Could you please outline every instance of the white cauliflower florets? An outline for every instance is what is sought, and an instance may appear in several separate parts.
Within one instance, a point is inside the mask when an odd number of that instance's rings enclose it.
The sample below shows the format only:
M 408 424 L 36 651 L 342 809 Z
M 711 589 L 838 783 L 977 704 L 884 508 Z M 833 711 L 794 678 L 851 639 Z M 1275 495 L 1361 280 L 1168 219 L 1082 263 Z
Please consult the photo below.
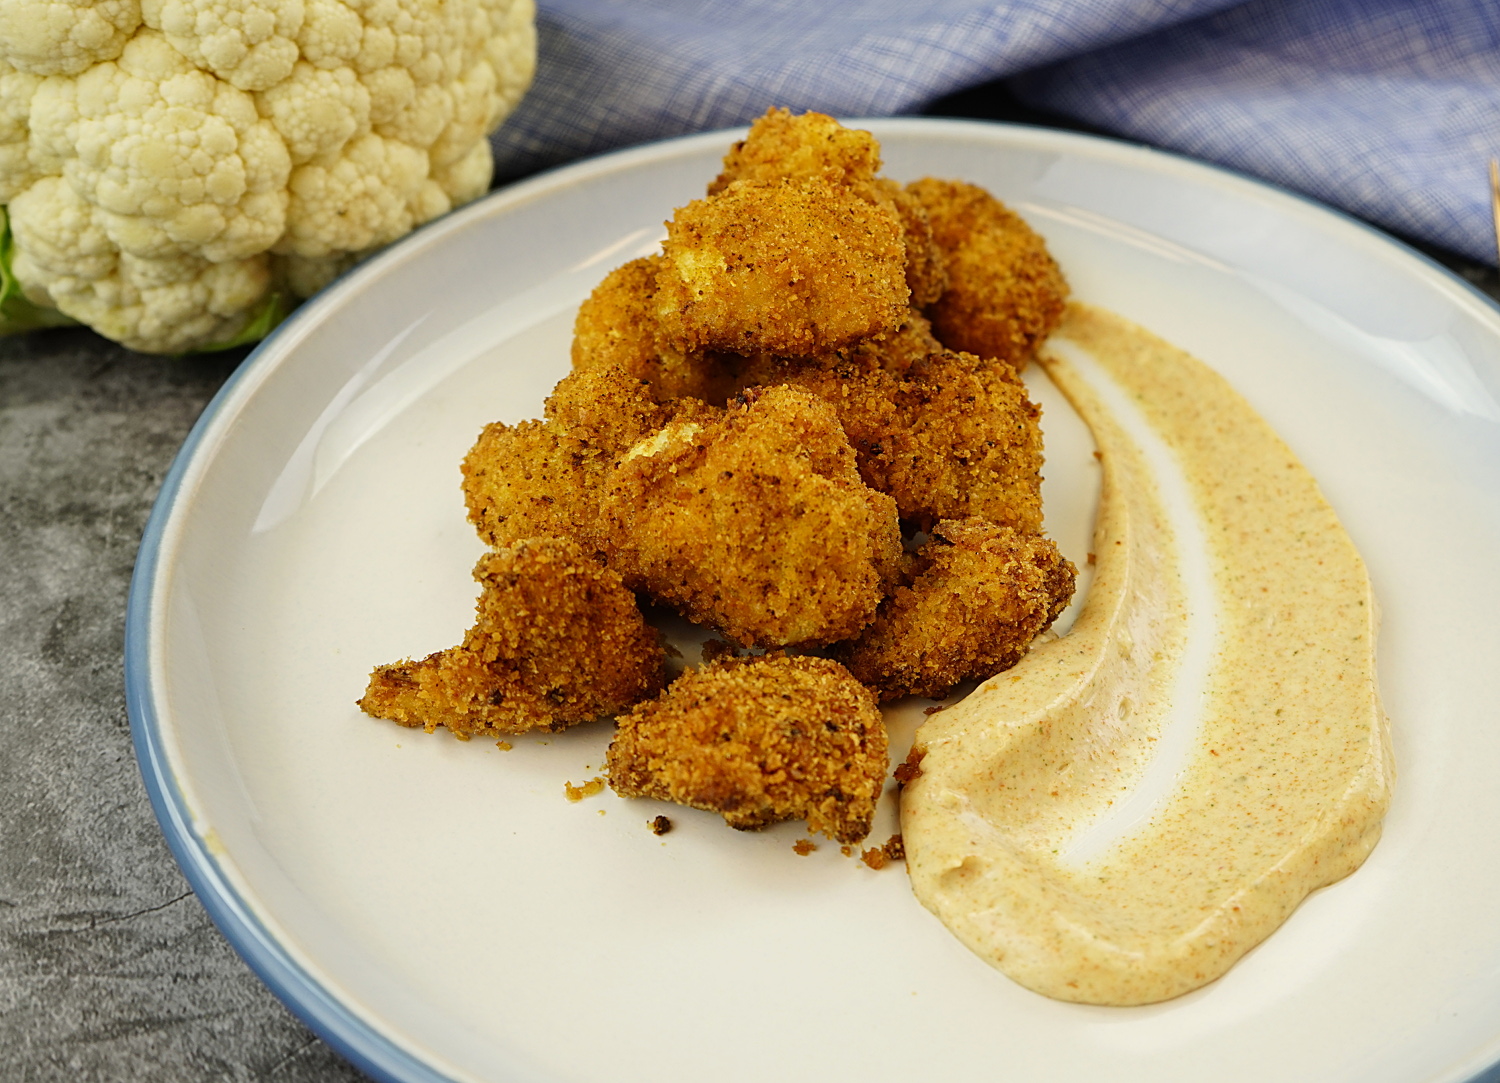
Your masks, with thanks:
M 38 181 L 14 200 L 9 208 L 16 245 L 13 269 L 30 301 L 55 307 L 117 342 L 147 343 L 158 352 L 178 352 L 233 338 L 272 288 L 271 259 L 262 252 L 240 259 L 215 262 L 188 252 L 145 258 L 120 250 L 109 233 L 106 213 L 80 198 L 62 177 L 51 176 Z
M 30 104 L 42 80 L 42 76 L 20 71 L 0 59 L 0 204 L 7 203 L 42 176 L 30 159 Z
M 0 58 L 19 70 L 40 75 L 67 75 L 80 73 L 95 62 L 117 58 L 142 22 L 140 0 L 5 0 L 0 5 Z
M 29 300 L 56 309 L 138 350 L 174 352 L 232 340 L 279 294 L 307 296 L 359 258 L 487 189 L 493 167 L 486 135 L 512 110 L 530 81 L 535 61 L 533 0 L 0 0 L 0 203 L 7 204 L 14 235 L 14 276 Z

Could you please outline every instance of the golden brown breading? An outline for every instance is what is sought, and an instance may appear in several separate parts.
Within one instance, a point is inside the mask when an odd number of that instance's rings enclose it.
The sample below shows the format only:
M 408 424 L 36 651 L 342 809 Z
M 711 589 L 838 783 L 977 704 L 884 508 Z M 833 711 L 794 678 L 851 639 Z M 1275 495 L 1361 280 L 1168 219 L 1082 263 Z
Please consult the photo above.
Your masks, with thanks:
M 597 456 L 586 456 L 582 466 L 567 451 L 561 433 L 538 420 L 526 420 L 513 425 L 497 422 L 486 426 L 462 463 L 463 487 L 470 521 L 486 544 L 496 547 L 527 536 L 550 535 L 586 540 L 590 505 L 597 502 L 595 491 L 596 471 L 590 467 Z
M 1042 448 L 1038 409 L 1029 399 L 1024 385 L 1008 365 L 982 361 L 972 355 L 943 351 L 923 357 L 900 375 L 858 357 L 832 365 L 808 361 L 790 362 L 767 371 L 782 383 L 809 390 L 832 406 L 855 452 L 860 474 L 866 484 L 895 498 L 901 518 L 923 530 L 940 519 L 978 516 L 1031 533 L 1040 532 L 1042 519 L 1040 496 Z
M 898 329 L 882 338 L 867 339 L 836 356 L 861 364 L 868 363 L 895 375 L 904 375 L 915 365 L 944 348 L 932 332 L 932 325 L 918 309 L 914 308 L 908 312 L 905 320 Z
M 928 305 L 938 300 L 946 289 L 949 281 L 946 255 L 937 241 L 925 206 L 915 194 L 909 192 L 898 183 L 885 178 L 878 178 L 875 183 L 876 198 L 892 207 L 901 219 L 906 250 L 906 276 L 913 306 Z
M 718 414 L 696 398 L 683 397 L 666 404 L 656 403 L 643 381 L 616 368 L 603 368 L 585 373 L 572 373 L 559 382 L 543 404 L 547 423 L 575 438 L 616 456 L 622 454 L 643 437 L 675 418 Z
M 755 386 L 769 386 L 786 382 L 793 373 L 812 367 L 845 372 L 863 372 L 882 370 L 897 376 L 903 375 L 930 355 L 945 349 L 931 333 L 931 324 L 918 309 L 909 309 L 903 323 L 894 331 L 884 336 L 865 339 L 845 349 L 817 357 L 794 358 L 763 354 L 738 359 L 736 366 L 736 391 Z
M 874 181 L 881 164 L 879 144 L 870 132 L 846 128 L 832 117 L 815 111 L 794 116 L 784 108 L 772 108 L 752 124 L 746 139 L 734 144 L 724 158 L 722 173 L 709 185 L 708 194 L 715 195 L 737 180 L 770 185 L 787 178 L 820 179 L 834 185 L 867 186 Z
M 657 312 L 656 275 L 665 258 L 658 255 L 632 261 L 611 272 L 583 303 L 576 318 L 572 351 L 573 368 L 578 371 L 593 371 L 614 366 L 650 384 L 653 396 L 661 403 L 686 396 L 721 405 L 737 388 L 734 371 L 737 359 L 711 351 L 682 351 L 671 345 L 661 333 Z
M 722 660 L 683 674 L 662 696 L 621 717 L 607 757 L 610 783 L 620 795 L 656 798 L 722 814 L 729 825 L 745 831 L 788 819 L 805 819 L 809 829 L 848 844 L 867 836 L 887 772 L 887 734 L 872 696 L 839 664 L 822 658 L 769 655 L 759 658 Z
M 843 348 L 866 338 L 894 331 L 906 317 L 909 295 L 905 274 L 906 253 L 900 218 L 891 208 L 867 200 L 848 188 L 814 178 L 765 186 L 736 180 L 714 196 L 682 206 L 669 223 L 664 249 L 666 261 L 656 274 L 658 315 L 666 340 L 679 351 L 718 350 L 747 355 L 763 351 L 785 355 L 818 354 Z
M 557 385 L 546 403 L 547 420 L 487 425 L 462 463 L 463 486 L 470 519 L 486 543 L 496 547 L 528 536 L 571 537 L 595 552 L 599 549 L 597 534 L 599 487 L 626 448 L 665 423 L 671 412 L 655 402 L 644 384 L 615 367 L 569 375 Z
M 962 182 L 926 178 L 906 186 L 927 210 L 934 238 L 946 258 L 948 285 L 944 293 L 926 308 L 937 336 L 949 348 L 1008 362 L 1020 370 L 1028 362 L 1037 344 L 1058 325 L 1069 288 L 1041 238 L 1020 218 L 982 188 Z
M 723 173 L 708 187 L 712 196 L 736 180 L 771 185 L 783 180 L 817 179 L 836 186 L 844 186 L 895 211 L 901 220 L 906 250 L 906 276 L 913 304 L 927 304 L 939 298 L 947 282 L 943 253 L 934 241 L 924 205 L 896 182 L 876 176 L 880 166 L 880 147 L 870 132 L 845 128 L 827 114 L 812 112 L 794 116 L 786 110 L 774 108 L 753 123 L 746 139 L 734 145 L 725 157 Z
M 483 588 L 476 606 L 477 620 L 459 646 L 426 657 L 375 668 L 360 706 L 366 713 L 430 732 L 440 724 L 462 739 L 479 734 L 512 734 L 537 729 L 554 730 L 621 711 L 660 691 L 664 683 L 664 653 L 658 634 L 645 623 L 635 599 L 615 573 L 598 565 L 574 542 L 558 538 L 532 538 L 484 555 L 473 572 Z
M 743 645 L 825 644 L 854 635 L 870 621 L 901 556 L 895 503 L 861 483 L 852 451 L 830 407 L 805 391 L 782 387 L 756 394 L 718 419 L 678 420 L 630 450 L 609 478 L 601 509 L 611 566 L 619 569 L 629 585 L 681 610 L 689 619 L 712 625 Z
M 1072 597 L 1076 571 L 1050 540 L 977 519 L 938 522 L 907 575 L 907 581 L 883 603 L 875 621 L 857 641 L 835 647 L 836 656 L 884 702 L 907 694 L 939 698 L 962 680 L 987 678 L 1018 663 L 1035 637 L 1051 625 Z

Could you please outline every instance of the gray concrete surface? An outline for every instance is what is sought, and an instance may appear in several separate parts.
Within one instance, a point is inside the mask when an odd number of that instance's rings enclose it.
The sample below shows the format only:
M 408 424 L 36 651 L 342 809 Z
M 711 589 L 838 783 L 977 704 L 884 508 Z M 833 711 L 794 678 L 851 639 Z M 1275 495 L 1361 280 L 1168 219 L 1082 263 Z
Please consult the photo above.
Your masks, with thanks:
M 236 356 L 173 360 L 136 356 L 83 331 L 59 331 L 0 341 L 0 1082 L 19 1083 L 62 1081 L 352 1081 L 364 1078 L 283 1008 L 219 935 L 176 867 L 156 824 L 132 752 L 122 684 L 125 601 L 140 535 L 165 472 L 196 417 L 240 358 Z
M 60 331 L 0 340 L 0 1082 L 70 1081 L 351 1081 L 363 1078 L 281 1006 L 220 937 L 177 869 L 156 825 L 133 757 L 121 683 L 125 601 L 139 538 L 162 477 L 198 414 L 240 358 L 159 359 L 133 355 L 83 331 Z M 1500 277 L 1491 269 L 1449 260 L 1464 275 L 1500 299 Z

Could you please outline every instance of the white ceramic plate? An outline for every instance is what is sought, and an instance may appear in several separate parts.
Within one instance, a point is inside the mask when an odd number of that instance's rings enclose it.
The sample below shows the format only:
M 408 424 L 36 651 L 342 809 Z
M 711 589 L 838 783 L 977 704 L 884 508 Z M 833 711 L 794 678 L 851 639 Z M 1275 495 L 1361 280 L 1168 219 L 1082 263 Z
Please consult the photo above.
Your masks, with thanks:
M 712 816 L 604 794 L 569 804 L 562 789 L 600 774 L 608 726 L 513 742 L 513 751 L 369 720 L 353 707 L 372 665 L 454 644 L 470 619 L 479 544 L 465 520 L 456 464 L 485 421 L 531 417 L 567 366 L 572 310 L 608 269 L 652 248 L 671 209 L 702 192 L 731 136 L 696 137 L 598 159 L 511 188 L 423 230 L 320 295 L 256 352 L 204 414 L 170 475 L 146 535 L 132 596 L 127 650 L 130 706 L 142 768 L 167 836 L 199 894 L 234 945 L 293 1008 L 363 1068 L 388 1079 L 685 1081 L 1006 1079 L 1031 1080 L 1461 1081 L 1500 1061 L 1500 580 L 1500 311 L 1449 274 L 1365 227 L 1300 199 L 1222 171 L 1132 146 L 1053 132 L 960 122 L 876 121 L 889 175 L 969 178 L 1017 206 L 1047 237 L 1080 298 L 1121 312 L 1206 359 L 1262 410 L 1317 476 L 1368 561 L 1385 614 L 1379 671 L 1398 756 L 1398 786 L 1383 840 L 1361 872 L 1309 899 L 1283 928 L 1212 986 L 1165 1004 L 1123 1010 L 1060 1004 L 1023 990 L 970 954 L 913 900 L 900 866 L 873 873 L 825 842 L 811 857 L 792 853 L 799 825 L 740 835 Z M 1087 436 L 1053 392 L 1038 386 L 1047 412 L 1049 524 L 1075 562 L 1085 555 L 1094 482 Z M 918 703 L 891 716 L 898 755 L 920 716 Z M 661 839 L 645 823 L 661 810 L 678 826 Z M 895 828 L 888 796 L 876 840 Z

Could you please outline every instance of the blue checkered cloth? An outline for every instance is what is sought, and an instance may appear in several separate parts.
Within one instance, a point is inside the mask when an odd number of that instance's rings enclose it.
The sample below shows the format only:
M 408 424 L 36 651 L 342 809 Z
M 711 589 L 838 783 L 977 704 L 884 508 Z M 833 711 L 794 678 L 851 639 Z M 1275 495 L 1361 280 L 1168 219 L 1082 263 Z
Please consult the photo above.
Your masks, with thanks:
M 849 117 L 913 113 L 947 93 L 1004 77 L 1020 99 L 1100 128 L 1223 164 L 1302 191 L 1406 235 L 1495 263 L 1486 163 L 1500 152 L 1500 0 L 995 0 L 539 0 L 540 63 L 534 88 L 494 139 L 499 177 L 512 177 L 616 147 L 747 122 L 773 104 Z
M 1023 75 L 1014 85 L 1020 97 L 1126 135 L 1223 164 L 1301 191 L 1409 236 L 1495 264 L 1496 241 L 1489 194 L 1488 161 L 1500 155 L 1500 2 L 1493 0 L 1257 0 L 1248 4 Z

